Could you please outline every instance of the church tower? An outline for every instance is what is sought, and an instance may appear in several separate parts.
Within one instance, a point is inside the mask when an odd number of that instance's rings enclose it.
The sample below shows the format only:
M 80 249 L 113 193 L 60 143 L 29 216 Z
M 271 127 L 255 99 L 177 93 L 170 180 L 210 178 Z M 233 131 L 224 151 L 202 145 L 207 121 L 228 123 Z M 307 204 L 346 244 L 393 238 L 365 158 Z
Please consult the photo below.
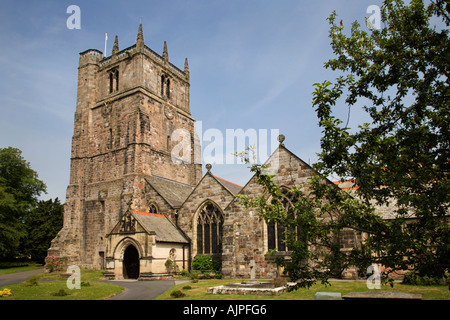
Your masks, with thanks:
M 190 88 L 188 63 L 186 59 L 183 71 L 169 62 L 168 49 L 165 41 L 162 56 L 155 52 L 144 44 L 144 37 L 141 23 L 138 32 L 136 44 L 123 50 L 119 50 L 119 41 L 117 35 L 110 57 L 95 48 L 80 53 L 78 72 L 78 86 L 71 156 L 70 183 L 67 189 L 63 228 L 52 242 L 48 254 L 57 256 L 63 263 L 96 268 L 104 268 L 105 237 L 129 207 L 136 210 L 148 211 L 149 202 L 145 195 L 149 178 L 157 177 L 192 186 L 196 185 L 201 178 L 200 150 L 195 141 L 195 120 L 191 117 L 189 95 Z

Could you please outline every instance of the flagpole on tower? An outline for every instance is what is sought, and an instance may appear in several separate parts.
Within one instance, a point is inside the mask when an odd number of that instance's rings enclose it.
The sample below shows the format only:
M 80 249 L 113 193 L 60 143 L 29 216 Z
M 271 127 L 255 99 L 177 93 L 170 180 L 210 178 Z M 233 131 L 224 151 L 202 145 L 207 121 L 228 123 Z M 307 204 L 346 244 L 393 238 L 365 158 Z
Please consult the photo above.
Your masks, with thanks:
M 107 42 L 107 33 L 105 33 L 105 46 L 103 54 L 103 58 L 107 57 L 106 56 L 106 52 Z

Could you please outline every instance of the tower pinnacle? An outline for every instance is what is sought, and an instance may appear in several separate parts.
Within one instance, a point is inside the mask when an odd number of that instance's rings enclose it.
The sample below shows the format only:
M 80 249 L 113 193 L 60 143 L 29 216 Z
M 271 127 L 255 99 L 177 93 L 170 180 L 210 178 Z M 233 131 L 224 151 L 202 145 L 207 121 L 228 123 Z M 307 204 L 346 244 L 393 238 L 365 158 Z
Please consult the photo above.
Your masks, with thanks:
M 189 80 L 190 75 L 189 70 L 188 62 L 188 58 L 186 57 L 185 59 L 184 72 L 186 75 L 187 80 Z
M 167 45 L 166 41 L 164 41 L 164 45 L 162 59 L 163 57 L 164 62 L 168 62 L 169 58 L 168 57 L 168 52 Z
M 119 51 L 118 36 L 117 34 L 115 37 L 114 45 L 113 46 L 112 53 L 113 55 Z
M 137 47 L 139 48 L 143 48 L 144 44 L 144 39 L 143 32 L 142 23 L 140 23 L 137 37 L 136 42 Z

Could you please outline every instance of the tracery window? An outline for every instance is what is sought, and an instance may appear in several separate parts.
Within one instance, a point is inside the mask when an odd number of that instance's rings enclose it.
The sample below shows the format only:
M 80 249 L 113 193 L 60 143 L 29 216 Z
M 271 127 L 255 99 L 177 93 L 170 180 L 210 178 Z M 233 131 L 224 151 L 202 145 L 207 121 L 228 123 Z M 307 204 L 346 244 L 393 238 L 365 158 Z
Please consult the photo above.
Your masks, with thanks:
M 206 202 L 200 210 L 197 221 L 197 254 L 217 254 L 221 253 L 222 249 L 223 218 L 222 212 L 217 206 L 210 202 Z
M 267 224 L 267 231 L 268 249 L 270 250 L 275 249 L 279 252 L 285 252 L 290 251 L 286 244 L 286 231 L 294 231 L 296 236 L 296 240 L 299 240 L 301 237 L 301 228 L 298 226 L 291 226 L 287 227 L 281 224 L 274 221 L 272 221 Z M 282 206 L 284 210 L 287 214 L 289 219 L 295 219 L 296 217 L 293 204 L 294 198 L 294 194 L 287 189 L 283 189 L 282 193 L 284 196 L 281 202 Z

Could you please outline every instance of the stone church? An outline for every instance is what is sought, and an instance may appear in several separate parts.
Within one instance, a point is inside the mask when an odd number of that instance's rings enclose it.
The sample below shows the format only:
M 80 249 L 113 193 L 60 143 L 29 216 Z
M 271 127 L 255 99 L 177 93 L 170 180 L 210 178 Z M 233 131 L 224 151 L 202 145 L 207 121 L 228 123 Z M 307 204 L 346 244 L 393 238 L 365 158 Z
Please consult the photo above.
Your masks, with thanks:
M 83 52 L 79 56 L 77 97 L 71 155 L 70 182 L 67 189 L 63 227 L 51 244 L 47 254 L 53 255 L 66 265 L 103 269 L 109 278 L 121 279 L 125 278 L 156 279 L 169 274 L 167 260 L 175 264 L 178 270 L 189 270 L 193 257 L 202 254 L 215 256 L 221 263 L 223 277 L 250 277 L 251 272 L 261 278 L 273 278 L 277 271 L 275 263 L 265 257 L 270 249 L 278 248 L 279 252 L 287 252 L 280 229 L 275 225 L 267 225 L 255 210 L 244 208 L 235 196 L 240 193 L 249 195 L 261 193 L 261 188 L 252 177 L 245 186 L 240 186 L 214 175 L 212 165 L 206 165 L 206 173 L 202 176 L 202 164 L 196 159 L 195 122 L 190 113 L 190 76 L 187 58 L 183 70 L 170 63 L 166 42 L 161 56 L 145 45 L 142 27 L 140 24 L 135 45 L 120 51 L 117 35 L 110 57 L 93 48 Z M 276 183 L 287 188 L 305 185 L 313 171 L 311 167 L 286 148 L 282 140 L 266 163 L 274 169 Z M 175 142 L 171 139 L 173 131 L 180 129 L 190 133 L 190 158 L 175 162 L 171 154 Z

